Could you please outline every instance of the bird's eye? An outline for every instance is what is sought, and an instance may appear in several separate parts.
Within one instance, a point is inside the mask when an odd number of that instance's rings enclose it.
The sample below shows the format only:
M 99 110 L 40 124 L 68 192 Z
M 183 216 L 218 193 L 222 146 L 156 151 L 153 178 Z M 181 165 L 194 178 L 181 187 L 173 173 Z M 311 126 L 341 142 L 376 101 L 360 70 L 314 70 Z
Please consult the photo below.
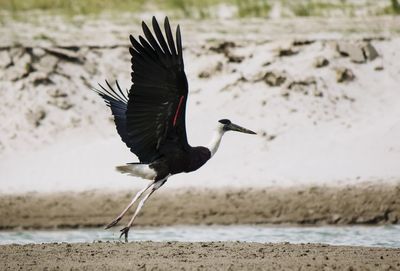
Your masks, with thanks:
M 232 122 L 230 120 L 226 119 L 222 119 L 218 121 L 221 122 L 219 123 L 226 125 L 226 124 L 230 124 Z

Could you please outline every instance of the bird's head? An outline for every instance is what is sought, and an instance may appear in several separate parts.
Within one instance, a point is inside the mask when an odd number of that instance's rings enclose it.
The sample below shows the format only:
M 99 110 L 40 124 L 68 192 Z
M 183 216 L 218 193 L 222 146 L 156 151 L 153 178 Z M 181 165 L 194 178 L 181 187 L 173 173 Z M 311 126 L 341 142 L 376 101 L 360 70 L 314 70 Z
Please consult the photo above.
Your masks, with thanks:
M 235 131 L 250 134 L 256 134 L 256 133 L 248 129 L 242 127 L 231 122 L 230 120 L 226 119 L 223 119 L 219 120 L 219 121 L 221 129 L 225 132 L 228 131 Z

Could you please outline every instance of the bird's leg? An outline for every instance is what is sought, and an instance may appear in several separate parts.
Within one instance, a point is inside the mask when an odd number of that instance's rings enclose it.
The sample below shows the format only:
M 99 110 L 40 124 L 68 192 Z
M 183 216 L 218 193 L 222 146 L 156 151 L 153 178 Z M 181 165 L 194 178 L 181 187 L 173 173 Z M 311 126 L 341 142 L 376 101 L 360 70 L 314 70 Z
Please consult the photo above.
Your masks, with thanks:
M 114 220 L 105 227 L 105 229 L 108 229 L 116 225 L 123 217 L 126 213 L 131 207 L 140 197 L 142 194 L 154 184 L 155 184 L 155 181 L 153 181 L 147 186 L 143 189 L 138 192 L 129 204 L 122 212 L 121 214 L 117 216 Z
M 121 228 L 121 232 L 120 239 L 124 234 L 125 238 L 125 242 L 128 242 L 128 233 L 136 217 L 141 209 L 144 205 L 148 198 L 158 189 L 165 183 L 167 179 L 163 179 L 154 183 L 152 187 L 150 192 L 140 201 L 136 210 L 133 216 L 127 226 L 122 229 Z

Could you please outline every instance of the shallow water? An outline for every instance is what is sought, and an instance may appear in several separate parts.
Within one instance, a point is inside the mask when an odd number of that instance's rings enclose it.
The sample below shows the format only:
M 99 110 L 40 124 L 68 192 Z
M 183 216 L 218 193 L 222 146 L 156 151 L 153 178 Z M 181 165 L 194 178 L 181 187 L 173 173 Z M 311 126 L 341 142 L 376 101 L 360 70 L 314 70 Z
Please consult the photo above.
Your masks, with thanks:
M 334 226 L 312 227 L 274 226 L 234 225 L 236 226 L 182 226 L 158 227 L 132 228 L 129 237 L 129 241 L 155 241 L 159 242 L 166 241 L 196 242 L 215 241 L 236 241 L 270 243 L 286 242 L 295 243 L 322 243 L 334 245 L 345 245 L 368 246 L 400 248 L 400 225 L 376 226 L 342 226 L 338 227 Z M 72 242 L 114 241 L 119 239 L 119 231 L 115 230 L 112 231 L 96 228 L 94 229 L 52 230 L 18 231 L 0 231 L 0 244 L 15 244 L 62 242 Z

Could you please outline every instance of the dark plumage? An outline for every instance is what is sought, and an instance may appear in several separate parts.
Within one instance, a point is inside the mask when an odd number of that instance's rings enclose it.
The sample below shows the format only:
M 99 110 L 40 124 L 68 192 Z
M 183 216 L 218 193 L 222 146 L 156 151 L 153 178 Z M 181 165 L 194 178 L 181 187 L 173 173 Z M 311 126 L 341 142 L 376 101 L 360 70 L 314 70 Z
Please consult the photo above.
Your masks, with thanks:
M 184 69 L 181 33 L 178 25 L 175 36 L 176 44 L 167 17 L 164 22 L 165 38 L 156 19 L 153 17 L 152 24 L 155 37 L 146 24 L 142 23 L 144 37 L 139 35 L 138 40 L 130 35 L 131 46 L 129 50 L 131 56 L 132 70 L 131 77 L 132 85 L 126 96 L 116 81 L 117 92 L 106 80 L 107 89 L 99 84 L 101 90 L 95 90 L 105 101 L 110 108 L 114 117 L 116 128 L 122 140 L 139 159 L 140 163 L 127 164 L 116 168 L 121 172 L 153 180 L 147 188 L 139 192 L 122 214 L 106 227 L 115 226 L 132 204 L 151 186 L 151 192 L 144 197 L 130 223 L 122 230 L 122 234 L 127 238 L 129 229 L 141 207 L 150 195 L 166 182 L 167 178 L 171 175 L 183 172 L 190 172 L 198 169 L 208 161 L 218 148 L 222 136 L 226 131 L 233 130 L 248 133 L 254 133 L 232 123 L 228 120 L 221 120 L 215 137 L 210 148 L 202 147 L 192 147 L 188 144 L 186 132 L 185 120 L 186 104 L 188 96 L 188 84 Z
M 141 163 L 148 164 L 157 171 L 156 180 L 160 180 L 171 174 L 196 170 L 212 156 L 206 148 L 199 147 L 193 148 L 188 143 L 186 134 L 185 119 L 186 104 L 188 93 L 188 85 L 183 63 L 181 37 L 179 25 L 176 32 L 176 49 L 168 18 L 165 19 L 165 31 L 167 39 L 166 41 L 154 16 L 152 22 L 156 38 L 143 21 L 142 26 L 146 39 L 139 35 L 140 44 L 131 34 L 130 39 L 132 45 L 129 49 L 131 56 L 132 70 L 131 77 L 132 85 L 127 98 L 117 83 L 118 92 L 113 89 L 106 80 L 109 92 L 103 86 L 99 93 L 110 107 L 115 120 L 117 130 L 122 140 L 139 159 Z

